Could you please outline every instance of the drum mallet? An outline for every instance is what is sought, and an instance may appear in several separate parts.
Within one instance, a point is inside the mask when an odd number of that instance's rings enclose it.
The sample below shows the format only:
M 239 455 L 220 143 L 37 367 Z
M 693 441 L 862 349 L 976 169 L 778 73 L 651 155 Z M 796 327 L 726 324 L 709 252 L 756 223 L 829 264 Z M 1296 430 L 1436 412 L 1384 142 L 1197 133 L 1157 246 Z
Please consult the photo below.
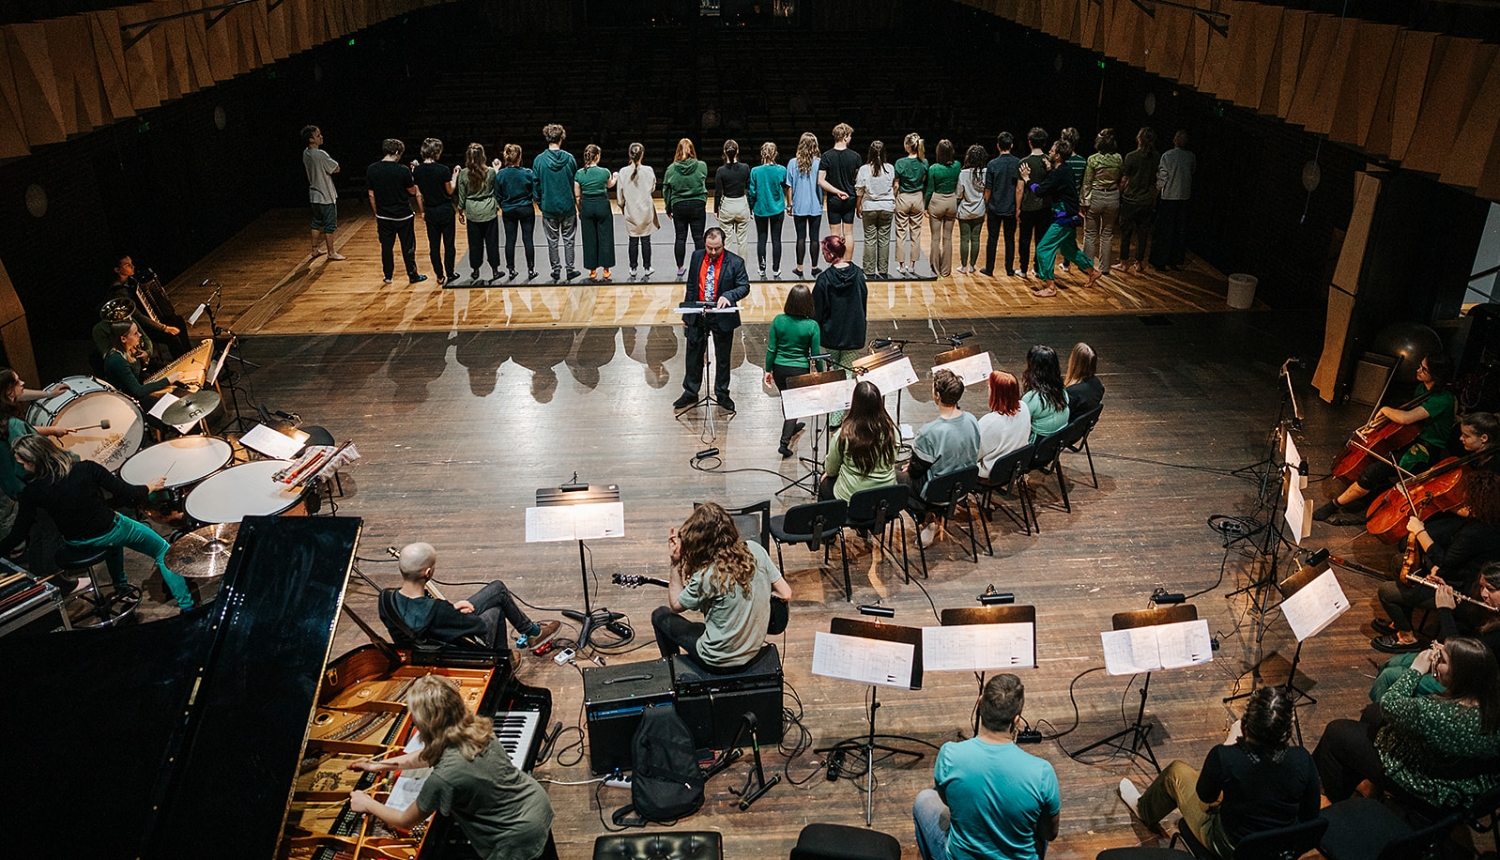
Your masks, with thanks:
M 106 430 L 110 429 L 111 423 L 109 419 L 101 419 L 99 424 L 75 428 L 68 428 L 74 432 L 91 429 L 101 429 Z

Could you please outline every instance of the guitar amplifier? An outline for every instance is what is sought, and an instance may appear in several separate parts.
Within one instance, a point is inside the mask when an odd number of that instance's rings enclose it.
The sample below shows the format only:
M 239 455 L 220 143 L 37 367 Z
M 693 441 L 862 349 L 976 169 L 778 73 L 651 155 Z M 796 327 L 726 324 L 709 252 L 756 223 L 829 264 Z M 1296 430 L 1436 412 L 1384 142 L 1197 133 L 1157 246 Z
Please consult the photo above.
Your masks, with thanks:
M 593 774 L 607 774 L 618 768 L 626 771 L 633 769 L 633 738 L 641 721 L 641 714 L 646 707 L 671 704 L 673 700 L 672 670 L 666 658 L 653 661 L 583 668 L 584 704 L 588 728 L 590 767 Z
M 724 749 L 734 743 L 745 713 L 755 713 L 760 744 L 779 743 L 783 735 L 782 715 L 783 678 L 779 655 L 774 645 L 767 644 L 750 663 L 734 672 L 721 673 L 709 672 L 694 659 L 680 654 L 671 660 L 677 711 L 692 733 L 695 745 L 701 749 Z M 748 733 L 741 742 L 749 743 Z

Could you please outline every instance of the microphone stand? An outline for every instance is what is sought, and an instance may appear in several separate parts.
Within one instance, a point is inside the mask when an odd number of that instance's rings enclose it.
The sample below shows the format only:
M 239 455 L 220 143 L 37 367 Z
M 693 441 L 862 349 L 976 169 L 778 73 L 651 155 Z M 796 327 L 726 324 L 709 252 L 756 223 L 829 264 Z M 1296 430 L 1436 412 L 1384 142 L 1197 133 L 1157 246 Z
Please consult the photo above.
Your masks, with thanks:
M 239 399 L 242 394 L 247 405 L 253 409 L 255 405 L 250 392 L 238 384 L 238 380 L 248 378 L 249 369 L 260 369 L 260 364 L 244 359 L 242 355 L 230 351 L 228 357 L 233 358 L 239 366 L 238 373 L 230 369 L 227 380 L 223 367 L 214 383 L 220 387 L 221 394 L 224 386 L 228 386 L 230 404 L 234 411 L 234 419 L 225 426 L 234 426 L 236 432 L 245 432 L 247 422 L 254 422 L 244 417 L 240 410 Z M 222 287 L 215 283 L 216 288 L 202 306 L 209 319 L 214 347 L 217 348 L 221 341 L 225 343 L 225 350 L 232 350 L 235 342 L 242 340 L 235 332 L 217 325 L 217 312 L 221 309 Z

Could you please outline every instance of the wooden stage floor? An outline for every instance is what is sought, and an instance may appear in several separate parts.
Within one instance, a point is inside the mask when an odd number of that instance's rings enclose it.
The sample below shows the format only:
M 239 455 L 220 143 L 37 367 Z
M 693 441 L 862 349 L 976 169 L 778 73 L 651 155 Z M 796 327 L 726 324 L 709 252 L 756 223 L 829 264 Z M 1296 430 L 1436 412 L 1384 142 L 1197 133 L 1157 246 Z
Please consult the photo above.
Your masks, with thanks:
M 309 257 L 306 209 L 275 210 L 259 218 L 169 285 L 178 307 L 192 308 L 212 291 L 199 285 L 207 278 L 224 285 L 223 312 L 218 323 L 243 335 L 450 331 L 493 329 L 653 325 L 673 322 L 681 286 L 616 284 L 444 290 L 432 279 L 414 286 L 406 285 L 398 248 L 396 285 L 384 285 L 374 220 L 366 207 L 344 202 L 334 246 L 349 259 L 337 263 Z M 1077 273 L 1061 278 L 1058 297 L 1038 300 L 1028 290 L 1037 280 L 959 274 L 950 279 L 871 285 L 870 319 L 919 320 L 949 316 L 1024 317 L 1050 315 L 1145 314 L 1224 310 L 1227 279 L 1196 258 L 1184 272 L 1125 275 L 1116 270 L 1093 289 L 1085 290 Z M 745 322 L 769 322 L 781 309 L 792 281 L 757 283 L 743 306 Z M 662 244 L 660 232 L 654 248 L 658 273 L 671 271 L 671 243 Z M 425 230 L 417 223 L 419 270 L 430 275 Z M 539 271 L 546 277 L 546 244 L 537 226 Z M 614 274 L 619 282 L 628 274 L 623 254 Z M 460 229 L 459 251 L 467 248 Z
M 1039 667 L 1021 672 L 1028 691 L 1025 717 L 1045 732 L 1067 734 L 1028 749 L 1055 764 L 1062 786 L 1062 834 L 1049 857 L 1090 859 L 1102 848 L 1151 842 L 1115 795 L 1119 778 L 1149 779 L 1150 766 L 1126 757 L 1066 755 L 1121 728 L 1143 679 L 1104 676 L 1099 633 L 1115 611 L 1145 608 L 1153 588 L 1189 593 L 1221 645 L 1211 665 L 1154 674 L 1147 712 L 1158 757 L 1199 763 L 1243 705 L 1220 700 L 1250 688 L 1258 659 L 1265 682 L 1283 682 L 1296 644 L 1283 619 L 1273 613 L 1259 648 L 1250 599 L 1231 593 L 1260 568 L 1208 526 L 1210 515 L 1253 515 L 1257 485 L 1238 471 L 1261 460 L 1279 402 L 1278 368 L 1288 355 L 1311 355 L 1320 338 L 1297 313 L 1170 313 L 1166 315 L 986 316 L 872 322 L 870 336 L 904 336 L 921 375 L 930 369 L 934 335 L 973 330 L 972 344 L 992 350 L 997 365 L 1016 371 L 1028 346 L 1045 342 L 1064 352 L 1081 339 L 1097 348 L 1108 395 L 1092 445 L 1099 486 L 1092 487 L 1083 457 L 1066 458 L 1073 511 L 1043 507 L 1040 533 L 1027 538 L 1000 518 L 995 527 L 994 555 L 966 561 L 951 540 L 936 545 L 930 580 L 907 584 L 887 566 L 871 570 L 869 555 L 854 556 L 855 603 L 883 602 L 896 610 L 895 624 L 930 625 L 936 608 L 971 606 L 988 584 L 1037 607 Z M 247 338 L 242 355 L 263 365 L 249 376 L 255 402 L 291 412 L 356 442 L 365 459 L 345 474 L 340 513 L 365 519 L 361 571 L 387 587 L 399 579 L 382 548 L 424 539 L 440 549 L 440 580 L 469 584 L 500 578 L 535 607 L 579 607 L 583 586 L 575 547 L 524 543 L 524 513 L 537 489 L 579 479 L 620 485 L 628 514 L 624 538 L 590 543 L 594 602 L 628 614 L 640 649 L 610 662 L 655 658 L 648 617 L 663 595 L 656 589 L 622 590 L 608 584 L 611 573 L 665 574 L 666 534 L 700 499 L 742 504 L 773 497 L 777 511 L 807 496 L 774 494 L 801 470 L 776 455 L 780 408 L 761 383 L 766 326 L 740 328 L 732 358 L 737 415 L 718 414 L 713 438 L 695 419 L 674 420 L 670 402 L 680 394 L 683 347 L 679 326 L 598 325 L 590 327 L 376 334 L 355 331 Z M 862 783 L 825 781 L 812 753 L 791 760 L 768 748 L 767 767 L 792 776 L 743 813 L 727 789 L 744 781 L 745 763 L 711 782 L 707 808 L 678 827 L 722 830 L 728 857 L 785 857 L 803 825 L 815 821 L 863 824 Z M 864 726 L 866 688 L 811 675 L 813 633 L 854 612 L 833 579 L 804 548 L 784 552 L 794 598 L 790 630 L 777 642 L 814 746 L 858 734 Z M 1339 576 L 1355 607 L 1304 647 L 1298 684 L 1318 698 L 1298 710 L 1309 748 L 1330 719 L 1358 714 L 1382 656 L 1368 647 L 1375 581 L 1345 572 Z M 880 730 L 939 745 L 964 733 L 975 697 L 975 678 L 961 673 L 928 673 L 921 691 L 881 690 Z M 555 831 L 563 858 L 586 858 L 608 812 L 628 801 L 624 791 L 561 784 L 590 778 L 575 748 L 539 767 L 558 815 Z M 916 792 L 931 785 L 931 759 L 878 764 L 874 827 L 899 837 L 908 858 L 917 857 L 909 810 Z M 1318 478 L 1362 410 L 1319 402 L 1299 373 L 1297 392 L 1307 417 L 1299 440 Z M 519 677 L 554 691 L 554 719 L 570 727 L 581 724 L 581 683 L 576 669 L 523 653 Z M 1391 550 L 1359 532 L 1318 523 L 1308 544 L 1384 569 L 1394 560 Z M 901 420 L 918 426 L 936 413 L 920 384 L 901 396 Z M 369 620 L 376 619 L 375 592 L 354 579 L 348 603 Z M 721 469 L 694 470 L 691 458 L 712 443 L 724 453 Z M 338 629 L 335 655 L 362 643 L 359 631 L 346 621 Z M 975 391 L 962 404 L 982 415 L 983 394 Z M 1055 483 L 1043 478 L 1042 504 L 1055 501 Z M 449 587 L 452 598 L 477 590 L 470 584 Z M 1310 492 L 1320 502 L 1330 488 L 1316 483 Z M 805 433 L 798 453 L 812 453 Z

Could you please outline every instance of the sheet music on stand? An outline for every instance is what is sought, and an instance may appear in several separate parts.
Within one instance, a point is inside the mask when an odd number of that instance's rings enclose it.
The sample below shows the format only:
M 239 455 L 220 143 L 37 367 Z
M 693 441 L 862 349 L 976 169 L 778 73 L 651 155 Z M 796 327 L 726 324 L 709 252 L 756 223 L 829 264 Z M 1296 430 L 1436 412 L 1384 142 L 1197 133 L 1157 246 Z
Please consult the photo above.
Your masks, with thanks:
M 813 674 L 849 681 L 911 690 L 916 648 L 910 643 L 878 640 L 819 631 L 816 633 L 812 670 Z
M 966 387 L 986 383 L 993 370 L 992 355 L 986 350 L 982 350 L 976 347 L 960 347 L 937 355 L 931 373 L 946 369 L 955 374 Z
M 1205 664 L 1213 661 L 1212 640 L 1206 618 L 1197 620 L 1137 627 L 1101 632 L 1107 675 L 1126 675 Z
M 539 489 L 536 494 L 537 506 L 526 509 L 526 542 L 578 541 L 622 537 L 625 533 L 624 511 L 617 484 L 577 491 L 562 491 L 554 489 Z
M 933 671 L 966 671 L 981 672 L 1036 667 L 1035 606 L 1001 605 L 944 609 L 940 615 L 941 627 L 922 627 L 924 668 Z
M 264 424 L 257 423 L 242 435 L 240 441 L 244 446 L 273 459 L 290 460 L 305 446 L 309 434 L 303 431 L 290 428 L 285 432 L 274 429 Z
M 1349 610 L 1350 604 L 1331 568 L 1326 568 L 1308 581 L 1297 582 L 1293 591 L 1293 580 L 1306 579 L 1306 569 L 1288 580 L 1283 587 L 1283 599 L 1279 606 L 1298 642 L 1316 635 Z
M 868 381 L 875 385 L 883 396 L 896 393 L 917 382 L 918 378 L 910 359 L 903 355 L 893 360 L 874 362 L 872 358 L 882 357 L 881 353 L 863 357 L 854 361 L 854 368 L 865 368 L 863 373 L 856 372 L 860 381 Z
M 1284 436 L 1283 451 L 1287 481 L 1287 494 L 1284 518 L 1294 543 L 1298 545 L 1311 534 L 1313 503 L 1303 492 L 1307 485 L 1307 477 L 1299 472 L 1303 459 L 1289 431 Z
M 231 336 L 226 342 L 223 350 L 216 359 L 212 363 L 206 377 L 205 386 L 214 386 L 233 345 L 236 341 L 237 337 Z
M 788 420 L 819 416 L 841 410 L 846 410 L 850 407 L 856 380 L 844 378 L 840 370 L 837 380 L 818 384 L 795 386 L 790 385 L 780 393 L 784 418 Z M 807 374 L 811 376 L 821 376 L 825 374 Z M 792 377 L 793 382 L 802 377 Z

